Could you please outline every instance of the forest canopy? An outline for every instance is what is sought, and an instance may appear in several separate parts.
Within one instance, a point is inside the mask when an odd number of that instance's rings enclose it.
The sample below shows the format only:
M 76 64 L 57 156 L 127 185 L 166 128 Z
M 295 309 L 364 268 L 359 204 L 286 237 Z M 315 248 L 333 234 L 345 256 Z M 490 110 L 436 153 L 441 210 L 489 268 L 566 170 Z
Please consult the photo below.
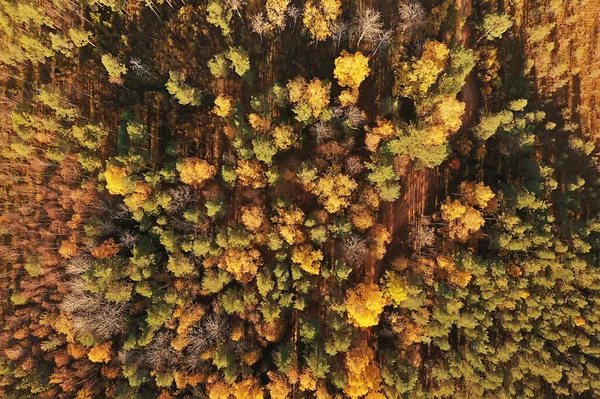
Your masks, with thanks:
M 600 398 L 600 173 L 596 100 L 600 61 L 596 15 L 599 0 L 502 1 L 414 0 L 359 2 L 344 0 L 0 0 L 0 397 L 10 399 L 147 399 L 209 399 Z

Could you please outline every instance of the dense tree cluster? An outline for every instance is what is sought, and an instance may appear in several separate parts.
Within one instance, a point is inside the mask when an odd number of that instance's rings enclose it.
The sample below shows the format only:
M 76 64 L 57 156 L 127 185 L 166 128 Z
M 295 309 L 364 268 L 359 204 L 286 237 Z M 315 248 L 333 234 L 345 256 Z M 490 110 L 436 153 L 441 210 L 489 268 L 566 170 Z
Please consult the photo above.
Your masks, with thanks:
M 158 398 L 273 398 L 580 398 L 600 396 L 600 209 L 598 205 L 600 170 L 595 143 L 572 122 L 578 96 L 567 92 L 573 107 L 566 119 L 553 112 L 551 101 L 563 72 L 545 72 L 537 44 L 549 39 L 554 25 L 516 26 L 523 9 L 505 11 L 488 2 L 478 3 L 446 1 L 359 4 L 337 0 L 211 0 L 207 1 L 57 0 L 52 2 L 0 0 L 0 197 L 0 396 L 4 398 Z M 540 77 L 527 75 L 533 67 L 505 55 L 524 41 L 537 70 L 554 78 L 536 86 Z M 541 15 L 556 6 L 535 5 Z

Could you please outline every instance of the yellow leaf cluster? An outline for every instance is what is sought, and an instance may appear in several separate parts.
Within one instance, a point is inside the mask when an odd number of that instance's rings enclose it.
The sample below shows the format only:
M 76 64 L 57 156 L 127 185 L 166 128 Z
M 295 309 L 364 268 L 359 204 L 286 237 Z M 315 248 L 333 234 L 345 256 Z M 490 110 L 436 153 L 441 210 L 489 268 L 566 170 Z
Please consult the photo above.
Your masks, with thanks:
M 352 223 L 358 230 L 363 231 L 367 230 L 374 225 L 376 220 L 374 212 L 370 209 L 363 203 L 359 203 L 351 206 L 350 211 L 350 219 Z
M 137 182 L 135 185 L 135 191 L 124 199 L 124 202 L 131 211 L 138 209 L 143 205 L 144 201 L 146 201 L 150 195 L 152 191 L 150 185 L 144 182 Z
M 178 316 L 179 324 L 177 328 L 177 334 L 184 334 L 188 332 L 190 328 L 194 325 L 204 316 L 205 310 L 201 305 L 192 305 L 180 308 L 175 311 L 174 315 Z
M 309 368 L 305 368 L 302 372 L 299 377 L 300 390 L 305 391 L 315 391 L 317 386 L 317 382 L 313 375 L 313 374 Z
M 359 93 L 358 89 L 347 89 L 343 91 L 339 94 L 338 98 L 342 107 L 347 107 L 357 103 L 358 99 Z
M 209 399 L 230 399 L 230 386 L 222 381 L 218 381 L 211 384 L 208 384 L 206 388 Z
M 89 352 L 88 355 L 89 360 L 96 363 L 107 363 L 111 358 L 111 342 L 105 342 L 107 343 L 97 344 L 92 347 Z
M 380 370 L 375 361 L 375 356 L 373 351 L 365 342 L 351 349 L 346 355 L 345 360 L 345 366 L 348 378 L 344 393 L 351 398 L 358 398 L 367 395 L 373 394 L 380 390 L 382 380 Z
M 395 134 L 395 129 L 393 123 L 390 121 L 378 118 L 377 121 L 377 126 L 369 130 L 366 135 L 365 140 L 365 144 L 368 150 L 372 152 L 377 151 L 379 145 L 382 140 L 388 140 L 392 138 Z
M 232 393 L 235 398 L 260 399 L 264 399 L 264 393 L 260 383 L 255 377 L 247 377 L 238 382 L 233 385 Z
M 370 235 L 372 256 L 378 260 L 382 260 L 386 253 L 386 245 L 391 242 L 391 236 L 389 232 L 386 227 L 380 224 L 376 224 L 371 230 Z
M 269 119 L 261 117 L 261 116 L 255 113 L 252 113 L 248 115 L 248 120 L 250 124 L 254 131 L 261 133 L 265 133 L 269 131 L 271 127 L 271 122 Z
M 459 200 L 455 200 L 451 201 L 447 200 L 444 204 L 441 205 L 442 214 L 442 218 L 446 221 L 453 221 L 462 217 L 466 213 L 467 207 L 460 202 Z
M 287 82 L 286 86 L 289 94 L 289 99 L 292 104 L 296 104 L 296 110 L 306 106 L 310 109 L 311 114 L 316 118 L 318 118 L 328 106 L 330 101 L 330 93 L 331 83 L 324 84 L 320 79 L 314 78 L 308 83 L 303 77 L 299 76 Z
M 198 186 L 213 178 L 216 173 L 216 168 L 205 160 L 197 158 L 188 158 L 185 159 L 180 171 L 180 178 L 182 182 L 189 185 Z
M 224 118 L 228 117 L 231 113 L 232 107 L 232 97 L 219 95 L 215 100 L 214 105 L 213 112 L 217 115 Z
M 346 307 L 350 323 L 358 327 L 370 327 L 378 324 L 379 318 L 386 304 L 386 300 L 376 284 L 371 284 L 363 283 L 349 290 L 346 297 Z
M 287 379 L 284 375 L 280 374 L 271 371 L 267 373 L 270 380 L 270 383 L 266 386 L 269 391 L 271 399 L 285 399 L 289 398 L 292 390 L 291 386 Z
M 285 23 L 286 15 L 290 0 L 267 0 L 265 8 L 266 8 L 266 16 L 269 22 L 276 27 L 280 29 L 285 28 Z
M 488 203 L 495 197 L 495 193 L 487 186 L 481 182 L 462 182 L 459 188 L 461 195 L 465 201 L 467 203 L 472 206 L 476 206 L 483 209 L 483 208 L 487 207 Z
M 259 161 L 245 160 L 240 160 L 236 169 L 236 173 L 238 178 L 238 181 L 242 187 L 250 187 L 254 189 L 259 189 L 265 187 L 267 183 L 267 178 L 263 169 Z
M 330 213 L 336 213 L 349 206 L 349 198 L 358 185 L 354 179 L 344 174 L 331 170 L 322 176 L 317 180 L 309 185 L 309 190 L 318 197 L 326 210 Z
M 78 254 L 78 249 L 76 244 L 69 240 L 66 240 L 62 242 L 60 247 L 58 251 L 61 256 L 66 259 L 73 257 Z
M 341 0 L 309 0 L 304 4 L 303 22 L 305 27 L 309 32 L 312 39 L 319 41 L 325 40 L 332 35 L 331 26 L 333 21 L 335 21 L 341 13 Z
M 259 268 L 263 263 L 260 253 L 257 249 L 243 250 L 228 249 L 223 255 L 218 265 L 218 267 L 232 274 L 235 279 L 243 283 L 247 283 L 253 280 L 257 273 Z
M 299 226 L 304 222 L 305 215 L 301 209 L 292 203 L 291 205 L 283 207 L 281 206 L 277 208 L 277 215 L 272 220 L 277 223 L 277 228 L 280 234 L 289 245 L 302 243 L 305 239 L 305 236 Z
M 429 125 L 427 137 L 425 139 L 424 144 L 433 146 L 445 143 L 450 135 L 456 133 L 462 124 L 462 119 L 465 109 L 465 103 L 458 101 L 454 95 L 445 95 L 437 98 L 432 110 L 421 110 L 418 112 L 426 112 L 425 124 Z
M 443 43 L 429 40 L 425 42 L 423 53 L 420 59 L 416 61 L 401 63 L 399 70 L 399 74 L 397 75 L 400 95 L 411 98 L 422 98 L 436 81 L 441 72 L 443 71 L 449 54 L 449 48 Z
M 302 269 L 308 273 L 313 274 L 318 274 L 320 270 L 320 266 L 323 259 L 323 255 L 321 251 L 317 249 L 315 250 L 310 244 L 305 244 L 294 248 L 292 256 L 292 262 L 298 264 Z
M 117 195 L 123 195 L 130 194 L 135 188 L 135 184 L 128 176 L 126 169 L 118 166 L 110 165 L 112 166 L 108 166 L 104 173 L 106 181 L 106 187 L 110 194 Z
M 485 223 L 481 212 L 471 206 L 465 206 L 457 200 L 450 201 L 449 199 L 441 206 L 442 214 L 442 219 L 449 223 L 449 237 L 463 242 L 467 240 L 471 234 L 477 232 Z
M 289 149 L 296 141 L 297 137 L 294 133 L 294 130 L 292 126 L 284 124 L 280 124 L 272 130 L 272 134 L 275 144 L 278 149 L 285 150 Z
M 340 86 L 358 89 L 360 85 L 369 74 L 370 73 L 369 58 L 365 56 L 360 52 L 353 54 L 348 53 L 346 50 L 343 50 L 340 55 L 335 61 L 334 76 L 337 79 Z
M 264 217 L 264 213 L 263 209 L 257 206 L 251 207 L 242 207 L 241 212 L 241 219 L 242 223 L 247 230 L 254 232 L 258 231 L 265 221 Z

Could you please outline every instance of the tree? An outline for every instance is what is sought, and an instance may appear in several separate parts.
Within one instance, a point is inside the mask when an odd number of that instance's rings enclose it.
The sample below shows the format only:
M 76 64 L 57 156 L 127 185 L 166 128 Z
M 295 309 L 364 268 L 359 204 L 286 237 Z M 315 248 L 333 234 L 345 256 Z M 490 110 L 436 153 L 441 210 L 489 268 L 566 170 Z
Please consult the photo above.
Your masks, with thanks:
M 305 28 L 309 33 L 312 39 L 318 41 L 323 41 L 331 36 L 331 24 L 338 18 L 341 13 L 341 0 L 324 0 L 317 2 L 313 0 L 308 0 L 304 6 L 304 14 L 303 21 Z
M 484 114 L 481 118 L 480 122 L 474 129 L 474 133 L 477 138 L 481 140 L 486 140 L 493 136 L 499 129 L 509 124 L 513 121 L 513 112 L 505 110 L 495 114 Z
M 287 82 L 287 87 L 289 95 L 289 100 L 294 106 L 292 109 L 296 115 L 296 120 L 306 123 L 313 118 L 326 117 L 329 116 L 325 111 L 329 103 L 331 83 L 324 83 L 320 80 L 315 78 L 309 84 L 303 77 L 299 76 Z
M 111 165 L 106 168 L 104 175 L 106 182 L 106 187 L 109 192 L 114 195 L 127 195 L 132 193 L 135 189 L 135 182 L 130 178 L 126 169 L 118 166 Z
M 231 68 L 240 76 L 244 76 L 250 69 L 250 62 L 249 57 L 246 51 L 241 47 L 230 47 L 229 51 L 225 55 L 227 59 L 231 60 Z
M 513 22 L 509 15 L 503 14 L 490 13 L 485 15 L 481 26 L 482 36 L 476 41 L 478 42 L 485 38 L 488 40 L 493 40 L 502 36 L 513 24 Z
M 365 395 L 369 398 L 380 390 L 380 386 L 382 381 L 380 370 L 375 361 L 375 355 L 372 349 L 364 343 L 353 348 L 345 355 L 344 364 L 348 377 L 347 384 L 344 389 L 344 393 L 351 398 L 359 398 Z
M 186 78 L 186 74 L 176 71 L 169 71 L 169 79 L 166 84 L 167 91 L 172 95 L 173 95 L 178 102 L 183 105 L 191 105 L 196 106 L 200 105 L 201 99 L 201 92 L 197 89 L 185 82 Z
M 369 59 L 360 52 L 353 54 L 348 53 L 347 51 L 343 50 L 340 55 L 335 61 L 334 77 L 338 80 L 338 84 L 343 87 L 349 87 L 355 89 L 357 89 L 364 80 L 370 73 Z
M 314 182 L 309 184 L 309 190 L 314 194 L 318 196 L 319 200 L 324 206 L 329 213 L 337 213 L 349 205 L 349 198 L 358 185 L 355 180 L 341 173 L 330 170 Z
M 302 270 L 303 270 L 310 274 L 319 274 L 320 266 L 323 259 L 323 253 L 319 250 L 314 250 L 312 246 L 308 244 L 303 245 L 294 247 L 291 260 L 300 266 Z
M 290 0 L 267 0 L 265 8 L 266 8 L 266 16 L 271 25 L 275 27 L 280 30 L 284 29 L 286 25 L 287 12 Z
M 183 183 L 195 186 L 201 186 L 207 181 L 213 178 L 216 174 L 216 168 L 210 164 L 205 160 L 197 158 L 186 158 L 182 164 L 178 168 L 180 174 L 180 178 Z
M 207 64 L 211 74 L 215 77 L 220 78 L 225 78 L 228 76 L 228 72 L 229 68 L 227 60 L 225 53 L 221 53 L 216 55 L 210 60 L 209 60 Z
M 400 26 L 403 31 L 406 31 L 410 34 L 421 29 L 425 25 L 427 16 L 422 4 L 417 0 L 406 0 L 401 3 L 398 8 L 399 13 L 401 22 Z
M 109 77 L 109 82 L 116 84 L 124 84 L 123 75 L 127 73 L 127 67 L 114 56 L 111 54 L 104 54 L 101 58 L 102 63 L 108 73 Z
M 425 42 L 421 58 L 410 63 L 402 62 L 396 72 L 396 81 L 394 89 L 397 94 L 414 99 L 422 98 L 436 81 L 443 70 L 448 59 L 449 49 L 444 43 L 429 40 Z
M 231 29 L 229 25 L 232 17 L 232 11 L 226 7 L 218 0 L 211 0 L 207 6 L 207 14 L 206 21 L 220 28 L 223 36 L 227 36 L 231 33 Z
M 228 272 L 237 280 L 243 283 L 247 283 L 253 280 L 263 262 L 260 253 L 257 249 L 244 250 L 228 249 L 224 253 L 219 262 L 218 267 Z
M 349 321 L 352 325 L 362 328 L 370 327 L 378 324 L 380 315 L 386 304 L 386 300 L 376 284 L 362 283 L 347 291 L 345 305 L 347 310 Z
M 379 12 L 369 7 L 366 7 L 361 9 L 358 16 L 358 24 L 357 31 L 358 37 L 357 42 L 357 46 L 359 46 L 362 40 L 369 44 L 375 42 L 380 37 L 383 32 L 383 21 L 381 20 L 381 16 Z
M 217 115 L 221 117 L 226 118 L 231 114 L 232 106 L 232 97 L 219 95 L 215 100 L 215 105 L 212 111 Z

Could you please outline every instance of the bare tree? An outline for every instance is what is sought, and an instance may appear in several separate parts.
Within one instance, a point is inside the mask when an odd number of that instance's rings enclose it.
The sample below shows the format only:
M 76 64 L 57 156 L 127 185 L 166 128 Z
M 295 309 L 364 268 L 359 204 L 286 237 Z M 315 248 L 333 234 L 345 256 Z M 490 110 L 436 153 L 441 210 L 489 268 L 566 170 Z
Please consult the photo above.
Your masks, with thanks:
M 185 185 L 181 185 L 176 187 L 169 190 L 169 194 L 171 198 L 169 209 L 170 212 L 174 213 L 184 209 L 187 205 L 193 201 L 193 194 L 189 186 Z
M 126 231 L 121 234 L 120 239 L 120 243 L 124 246 L 130 249 L 133 249 L 139 238 L 139 236 L 128 231 Z
M 102 339 L 108 339 L 120 332 L 125 330 L 128 319 L 128 308 L 126 304 L 119 304 L 108 301 L 101 295 L 92 293 L 87 291 L 85 283 L 81 278 L 77 277 L 68 284 L 69 292 L 64 298 L 60 306 L 61 310 L 72 315 L 73 319 L 73 325 L 77 333 L 89 333 Z
M 335 50 L 337 51 L 341 44 L 342 40 L 348 37 L 349 29 L 350 24 L 342 20 L 337 20 L 332 23 L 330 28 L 332 35 L 332 39 L 335 44 Z
M 242 9 L 246 2 L 246 0 L 225 0 L 225 5 L 231 10 L 236 12 L 240 19 L 244 22 L 242 15 L 240 10 Z
M 351 176 L 357 175 L 363 171 L 364 169 L 364 164 L 362 160 L 359 156 L 351 156 L 346 159 L 345 165 L 345 169 L 348 174 L 353 175 Z
M 256 33 L 260 36 L 262 41 L 263 34 L 269 32 L 269 24 L 265 18 L 264 12 L 259 12 L 251 17 L 250 24 L 251 30 Z
M 82 257 L 75 260 L 71 261 L 68 267 L 71 274 L 77 274 L 77 276 L 71 279 L 67 284 L 68 294 L 63 297 L 63 301 L 60 305 L 61 310 L 72 315 L 73 319 L 73 325 L 77 333 L 90 333 L 103 339 L 107 339 L 120 332 L 125 330 L 128 319 L 128 308 L 127 304 L 119 304 L 106 300 L 103 295 L 90 292 L 87 288 L 86 283 L 79 275 L 86 271 L 91 265 L 90 259 Z
M 333 138 L 335 132 L 329 125 L 322 121 L 319 121 L 311 126 L 311 132 L 314 136 L 315 140 L 317 144 L 321 144 Z
M 435 230 L 430 224 L 430 219 L 425 217 L 420 218 L 415 220 L 412 224 L 409 231 L 408 240 L 412 246 L 416 253 L 421 253 L 422 249 L 427 247 L 431 247 L 434 245 L 436 236 L 435 235 Z
M 178 357 L 178 352 L 172 348 L 171 343 L 175 336 L 173 332 L 169 331 L 162 331 L 157 333 L 152 341 L 148 346 L 144 354 L 145 363 L 155 370 L 165 370 L 175 365 Z
M 424 26 L 426 22 L 426 13 L 424 8 L 421 3 L 417 0 L 408 0 L 400 4 L 399 8 L 400 22 L 401 20 L 400 27 L 403 31 L 407 31 L 411 34 Z
M 133 57 L 130 61 L 129 63 L 131 71 L 138 77 L 145 78 L 149 78 L 153 77 L 153 75 L 150 71 L 149 67 L 143 64 L 141 60 L 138 58 Z
M 355 129 L 359 127 L 363 122 L 365 118 L 363 111 L 356 106 L 352 105 L 345 110 L 345 116 L 344 124 L 350 128 Z
M 92 266 L 92 259 L 87 256 L 80 256 L 71 259 L 67 265 L 65 270 L 67 274 L 80 275 L 84 273 L 89 270 Z
M 381 32 L 381 33 L 375 41 L 374 44 L 373 50 L 373 54 L 376 54 L 380 49 L 384 50 L 390 47 L 392 39 L 392 32 L 389 30 L 385 30 Z
M 297 25 L 297 20 L 301 17 L 302 13 L 301 9 L 294 5 L 290 5 L 287 10 L 287 14 L 289 18 L 293 21 L 292 30 L 295 29 L 296 23 Z
M 350 264 L 354 266 L 359 266 L 364 264 L 368 260 L 369 256 L 369 252 L 366 238 L 353 234 L 347 238 L 342 244 L 343 258 Z
M 371 8 L 365 8 L 358 14 L 358 23 L 357 30 L 358 34 L 357 47 L 363 39 L 368 43 L 374 43 L 383 31 L 383 22 L 379 12 Z

